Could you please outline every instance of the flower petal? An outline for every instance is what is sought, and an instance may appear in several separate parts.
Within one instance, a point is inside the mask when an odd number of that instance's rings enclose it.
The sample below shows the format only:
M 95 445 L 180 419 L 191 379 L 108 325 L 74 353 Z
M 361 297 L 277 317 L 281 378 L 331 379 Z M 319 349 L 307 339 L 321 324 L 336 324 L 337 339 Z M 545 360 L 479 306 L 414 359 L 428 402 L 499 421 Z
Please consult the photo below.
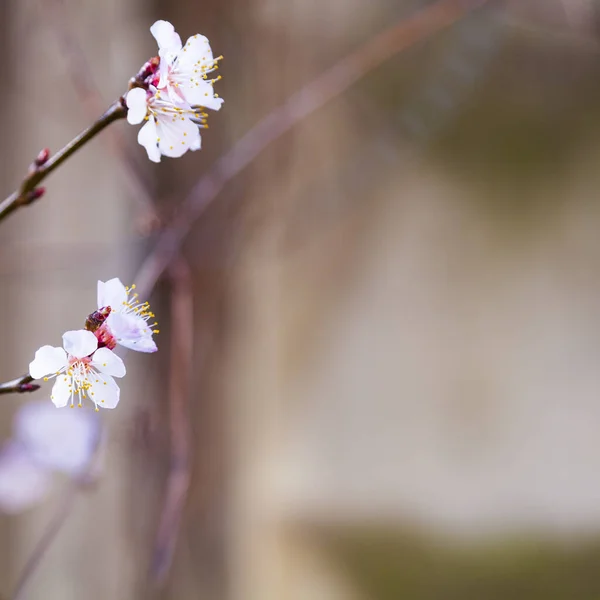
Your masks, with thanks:
M 98 341 L 96 337 L 92 332 L 85 330 L 67 331 L 63 336 L 63 346 L 68 354 L 77 358 L 82 358 L 90 355 L 97 349 Z
M 31 507 L 42 499 L 49 489 L 51 482 L 50 472 L 33 462 L 24 448 L 13 442 L 9 442 L 2 449 L 0 453 L 0 509 L 5 512 L 14 514 Z
M 111 409 L 116 407 L 120 399 L 120 389 L 118 385 L 110 375 L 102 373 L 91 374 L 89 379 L 91 386 L 87 393 L 89 398 L 99 407 Z
M 64 411 L 58 410 L 47 402 L 29 402 L 21 407 L 16 415 L 13 427 L 15 437 L 22 445 L 35 464 L 51 469 L 73 474 L 80 472 L 89 462 L 98 443 L 100 432 L 100 423 L 93 411 L 74 410 Z
M 158 350 L 157 346 L 151 336 L 147 336 L 135 340 L 127 339 L 123 339 L 118 343 L 122 346 L 131 350 L 137 351 L 145 353 L 153 353 Z
M 177 63 L 178 69 L 183 69 L 187 70 L 195 68 L 200 69 L 213 66 L 213 55 L 208 38 L 200 34 L 197 34 L 188 38 L 184 47 L 185 51 L 182 50 L 179 54 Z
M 220 110 L 221 106 L 224 102 L 222 98 L 216 97 L 214 91 L 212 84 L 202 79 L 198 79 L 192 78 L 180 84 L 178 88 L 188 103 L 192 106 L 202 106 L 216 111 Z
M 196 145 L 199 135 L 199 129 L 190 119 L 184 116 L 165 114 L 160 114 L 158 118 L 157 129 L 159 141 L 158 144 L 160 151 L 163 155 L 174 158 L 182 156 L 192 145 Z
M 113 311 L 121 309 L 123 305 L 127 300 L 128 295 L 125 287 L 122 283 L 119 278 L 114 278 L 106 282 L 98 281 L 97 293 L 98 309 L 110 306 Z
M 147 96 L 147 91 L 141 88 L 134 88 L 127 93 L 126 98 L 126 103 L 128 108 L 127 117 L 127 121 L 131 124 L 138 124 L 142 122 L 148 111 Z
M 72 379 L 66 375 L 62 374 L 57 377 L 52 389 L 51 400 L 58 409 L 66 406 L 73 396 Z
M 100 348 L 93 354 L 91 362 L 92 366 L 102 373 L 110 375 L 114 377 L 123 377 L 126 373 L 126 369 L 122 359 L 113 352 L 107 348 Z
M 152 338 L 153 331 L 144 319 L 134 314 L 125 314 L 111 313 L 107 320 L 107 324 L 119 344 L 127 348 L 141 352 L 150 353 L 157 351 L 157 347 Z
M 145 148 L 149 159 L 154 162 L 160 162 L 161 158 L 161 154 L 158 145 L 158 137 L 156 124 L 154 118 L 151 117 L 141 129 L 138 133 L 137 142 Z
M 39 379 L 47 375 L 53 374 L 59 371 L 68 364 L 67 354 L 63 348 L 46 345 L 40 348 L 36 351 L 34 360 L 29 364 L 29 375 L 35 379 Z
M 196 140 L 190 145 L 190 150 L 192 151 L 196 151 L 201 149 L 201 136 L 199 131 L 198 130 L 198 135 Z
M 157 21 L 151 26 L 150 30 L 158 45 L 159 49 L 167 49 L 176 52 L 181 49 L 182 45 L 180 36 L 176 33 L 174 27 L 170 22 L 162 20 Z
M 159 52 L 159 56 L 160 60 L 158 74 L 159 72 L 159 82 L 157 87 L 160 89 L 166 87 L 168 79 L 169 72 L 172 64 L 177 57 L 177 53 L 172 51 L 169 49 L 161 49 Z

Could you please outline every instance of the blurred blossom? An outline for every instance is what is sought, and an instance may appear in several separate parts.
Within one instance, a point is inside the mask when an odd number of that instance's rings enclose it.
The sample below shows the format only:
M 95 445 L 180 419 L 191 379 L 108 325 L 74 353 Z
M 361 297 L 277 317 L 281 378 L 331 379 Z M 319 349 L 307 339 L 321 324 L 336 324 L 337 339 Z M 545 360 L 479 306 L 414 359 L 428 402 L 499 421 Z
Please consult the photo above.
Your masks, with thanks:
M 120 388 L 112 377 L 123 377 L 126 371 L 123 361 L 108 348 L 98 348 L 98 341 L 94 333 L 84 330 L 66 332 L 63 336 L 63 348 L 54 347 L 47 345 L 39 348 L 29 367 L 30 376 L 35 379 L 57 377 L 52 392 L 51 399 L 56 407 L 65 407 L 69 402 L 72 408 L 74 404 L 74 397 L 78 395 L 78 405 L 82 407 L 81 400 L 87 397 L 93 402 L 97 411 L 99 406 L 106 408 L 116 408 L 120 398 Z
M 16 513 L 26 509 L 40 501 L 48 491 L 51 481 L 50 472 L 34 463 L 27 453 L 24 447 L 14 442 L 8 442 L 0 452 L 0 509 L 7 513 Z
M 24 405 L 16 415 L 13 426 L 14 436 L 25 448 L 36 464 L 71 475 L 76 475 L 86 466 L 97 444 L 100 431 L 99 421 L 91 411 L 60 411 L 46 402 L 36 402 Z
M 58 471 L 73 476 L 81 474 L 89 463 L 99 442 L 101 432 L 99 420 L 92 411 L 60 411 L 46 402 L 32 402 L 22 406 L 16 415 L 13 426 L 13 438 L 6 443 L 0 452 L 0 509 L 8 513 L 15 513 L 25 510 L 42 500 L 51 487 L 53 471 Z
M 154 318 L 155 314 L 151 312 L 149 302 L 138 302 L 138 294 L 134 292 L 135 286 L 125 287 L 117 277 L 106 282 L 98 281 L 97 298 L 99 313 L 106 309 L 108 315 L 103 323 L 94 332 L 99 341 L 99 345 L 112 349 L 118 344 L 132 350 L 149 353 L 157 351 L 157 347 L 152 337 L 154 333 L 159 333 L 158 329 L 152 329 L 158 323 L 148 324 L 149 320 Z

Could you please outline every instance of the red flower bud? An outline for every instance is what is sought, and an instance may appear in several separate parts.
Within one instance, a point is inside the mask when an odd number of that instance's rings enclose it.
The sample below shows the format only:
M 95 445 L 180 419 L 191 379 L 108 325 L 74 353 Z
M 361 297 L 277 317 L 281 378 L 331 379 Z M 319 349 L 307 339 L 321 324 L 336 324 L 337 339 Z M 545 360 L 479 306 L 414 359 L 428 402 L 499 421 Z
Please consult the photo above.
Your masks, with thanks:
M 40 151 L 38 155 L 34 161 L 35 166 L 39 167 L 40 166 L 44 165 L 48 160 L 50 156 L 50 150 L 47 148 L 45 148 Z

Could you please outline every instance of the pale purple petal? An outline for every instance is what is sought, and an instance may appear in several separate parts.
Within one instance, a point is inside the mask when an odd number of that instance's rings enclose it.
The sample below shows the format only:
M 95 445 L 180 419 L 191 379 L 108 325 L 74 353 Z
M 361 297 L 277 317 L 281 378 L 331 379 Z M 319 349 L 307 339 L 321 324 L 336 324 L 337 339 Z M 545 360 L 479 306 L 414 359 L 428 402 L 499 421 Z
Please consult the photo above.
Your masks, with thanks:
M 107 320 L 107 324 L 119 344 L 130 349 L 148 353 L 154 352 L 158 349 L 152 338 L 153 331 L 144 319 L 134 314 L 125 314 L 111 313 Z
M 91 365 L 101 372 L 116 377 L 123 377 L 126 373 L 126 369 L 122 359 L 113 352 L 107 348 L 99 348 L 92 357 Z
M 114 278 L 106 282 L 98 281 L 97 294 L 98 309 L 99 309 L 109 306 L 115 310 L 119 310 L 127 300 L 128 295 L 125 287 L 121 282 L 119 278 Z
M 15 438 L 19 441 L 35 464 L 51 469 L 73 474 L 80 472 L 90 461 L 99 439 L 100 431 L 100 422 L 93 410 L 59 410 L 46 402 L 31 402 L 22 406 L 15 417 L 13 428 Z
M 39 502 L 46 495 L 51 483 L 51 477 L 48 471 L 35 463 L 28 455 L 24 448 L 13 442 L 9 442 L 0 450 L 0 509 L 5 512 L 13 514 L 27 509 Z
M 46 345 L 36 351 L 34 360 L 29 364 L 29 372 L 31 377 L 35 379 L 39 379 L 47 375 L 54 374 L 66 366 L 68 362 L 66 351 L 62 348 Z
M 68 354 L 77 358 L 82 358 L 90 355 L 97 349 L 98 341 L 96 337 L 92 332 L 85 330 L 67 331 L 63 336 L 63 346 Z

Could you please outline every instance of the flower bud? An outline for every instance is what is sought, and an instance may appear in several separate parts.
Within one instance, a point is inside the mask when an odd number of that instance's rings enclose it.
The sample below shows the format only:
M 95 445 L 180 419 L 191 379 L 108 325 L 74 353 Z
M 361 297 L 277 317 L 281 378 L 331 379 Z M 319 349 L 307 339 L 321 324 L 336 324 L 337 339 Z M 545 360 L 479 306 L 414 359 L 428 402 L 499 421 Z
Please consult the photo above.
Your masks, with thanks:
M 47 148 L 45 148 L 40 151 L 38 155 L 34 161 L 34 165 L 38 167 L 39 167 L 45 164 L 48 160 L 50 156 L 50 150 Z

